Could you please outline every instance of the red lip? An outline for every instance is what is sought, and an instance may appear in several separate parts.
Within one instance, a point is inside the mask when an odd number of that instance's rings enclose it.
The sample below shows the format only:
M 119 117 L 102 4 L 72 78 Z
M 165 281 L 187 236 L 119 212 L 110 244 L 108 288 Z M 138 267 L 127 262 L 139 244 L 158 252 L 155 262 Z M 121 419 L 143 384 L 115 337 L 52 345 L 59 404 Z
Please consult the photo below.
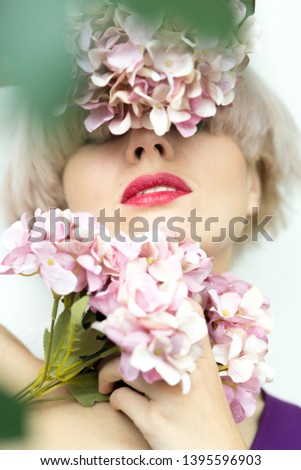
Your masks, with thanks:
M 160 172 L 152 175 L 150 174 L 141 176 L 133 180 L 126 188 L 122 196 L 121 204 L 140 206 L 149 206 L 168 203 L 172 200 L 192 192 L 191 188 L 186 183 L 186 182 L 177 176 L 166 172 Z M 175 188 L 175 190 L 171 191 L 164 190 L 157 192 L 137 195 L 140 192 L 157 186 L 165 186 Z

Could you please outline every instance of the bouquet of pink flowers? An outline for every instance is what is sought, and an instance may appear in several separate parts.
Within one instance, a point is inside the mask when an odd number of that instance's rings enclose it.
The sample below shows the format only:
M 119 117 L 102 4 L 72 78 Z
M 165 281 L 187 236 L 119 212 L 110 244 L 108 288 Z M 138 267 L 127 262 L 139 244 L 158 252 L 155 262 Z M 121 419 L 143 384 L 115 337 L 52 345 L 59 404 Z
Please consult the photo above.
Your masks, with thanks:
M 223 384 L 234 418 L 238 422 L 255 412 L 256 398 L 262 385 L 273 378 L 273 372 L 264 360 L 268 350 L 267 336 L 273 324 L 268 302 L 258 288 L 236 278 L 230 273 L 218 276 L 212 274 L 212 260 L 193 240 L 173 241 L 162 231 L 157 234 L 145 234 L 143 241 L 134 241 L 123 233 L 110 239 L 108 233 L 91 214 L 52 210 L 46 213 L 36 211 L 33 226 L 29 227 L 25 215 L 5 232 L 2 240 L 9 252 L 0 265 L 0 274 L 18 274 L 24 276 L 40 274 L 54 297 L 51 327 L 44 335 L 45 364 L 35 381 L 18 394 L 18 398 L 30 403 L 56 387 L 67 385 L 72 395 L 85 405 L 90 406 L 96 401 L 109 400 L 98 392 L 97 367 L 101 359 L 118 354 L 121 356 L 121 374 L 126 381 L 131 381 L 140 376 L 150 384 L 160 379 L 172 386 L 181 383 L 183 393 L 189 393 L 191 385 L 190 378 L 202 353 L 200 341 L 208 333 Z M 189 299 L 197 300 L 204 310 L 204 319 L 195 311 Z M 56 222 L 53 227 L 53 214 Z M 60 304 L 63 308 L 59 314 Z

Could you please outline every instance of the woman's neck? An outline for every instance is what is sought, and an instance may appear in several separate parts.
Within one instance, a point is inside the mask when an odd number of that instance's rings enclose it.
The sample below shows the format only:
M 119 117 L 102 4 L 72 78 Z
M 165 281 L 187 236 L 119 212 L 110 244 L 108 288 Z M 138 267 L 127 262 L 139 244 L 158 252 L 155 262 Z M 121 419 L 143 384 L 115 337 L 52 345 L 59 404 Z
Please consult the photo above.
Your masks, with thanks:
M 213 255 L 213 273 L 216 274 L 221 274 L 230 270 L 231 266 L 232 256 L 232 246 L 229 246 L 224 249 L 219 251 Z

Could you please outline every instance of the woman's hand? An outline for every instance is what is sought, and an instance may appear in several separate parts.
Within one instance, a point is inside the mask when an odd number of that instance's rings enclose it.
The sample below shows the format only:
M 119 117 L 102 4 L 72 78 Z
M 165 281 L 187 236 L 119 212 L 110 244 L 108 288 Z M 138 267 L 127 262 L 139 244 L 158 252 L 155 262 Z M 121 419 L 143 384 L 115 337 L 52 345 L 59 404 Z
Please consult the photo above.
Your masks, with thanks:
M 121 411 L 130 418 L 141 432 L 152 449 L 243 449 L 247 448 L 232 416 L 218 372 L 217 366 L 213 356 L 208 336 L 202 341 L 203 355 L 198 361 L 196 370 L 191 374 L 191 390 L 188 395 L 183 395 L 180 385 L 172 387 L 162 381 L 149 385 L 142 378 L 129 383 L 132 388 L 124 387 L 116 389 L 110 396 L 110 402 L 113 408 Z M 103 366 L 99 374 L 99 390 L 103 393 L 108 393 L 112 391 L 114 382 L 119 381 L 121 377 L 119 370 L 120 358 L 114 358 Z M 203 315 L 201 308 L 195 301 L 194 306 Z
M 51 403 L 31 405 L 26 414 L 27 433 L 24 440 L 16 442 L 3 441 L 0 445 L 1 448 L 10 449 L 131 449 L 150 449 L 138 430 L 126 416 L 117 412 L 107 403 L 99 403 L 88 409 L 72 399 L 65 401 L 55 401 Z M 10 333 L 4 327 L 0 326 L 0 385 L 13 395 L 22 388 L 35 379 L 43 363 L 37 359 Z M 67 395 L 69 391 L 61 389 L 51 395 Z

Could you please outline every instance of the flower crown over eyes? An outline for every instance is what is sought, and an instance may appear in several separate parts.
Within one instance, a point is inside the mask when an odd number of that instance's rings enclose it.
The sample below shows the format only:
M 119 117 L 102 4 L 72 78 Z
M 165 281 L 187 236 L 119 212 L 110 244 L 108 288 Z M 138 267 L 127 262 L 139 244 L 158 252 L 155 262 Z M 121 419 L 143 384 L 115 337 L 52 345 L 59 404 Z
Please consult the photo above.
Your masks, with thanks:
M 183 21 L 158 14 L 157 18 L 151 21 L 110 0 L 99 2 L 91 0 L 82 3 L 70 2 L 72 8 L 68 13 L 71 31 L 69 47 L 76 60 L 74 76 L 73 102 L 91 113 L 85 120 L 85 128 L 91 133 L 106 122 L 111 133 L 115 135 L 125 134 L 130 128 L 136 129 L 143 128 L 152 130 L 159 136 L 164 135 L 173 124 L 184 138 L 196 134 L 198 124 L 203 120 L 215 115 L 217 106 L 227 106 L 233 102 L 240 75 L 247 65 L 249 60 L 247 54 L 258 50 L 260 29 L 253 15 L 248 17 L 246 5 L 239 0 L 229 0 L 234 12 L 235 24 L 231 37 L 214 39 L 201 36 L 200 32 L 183 25 Z

